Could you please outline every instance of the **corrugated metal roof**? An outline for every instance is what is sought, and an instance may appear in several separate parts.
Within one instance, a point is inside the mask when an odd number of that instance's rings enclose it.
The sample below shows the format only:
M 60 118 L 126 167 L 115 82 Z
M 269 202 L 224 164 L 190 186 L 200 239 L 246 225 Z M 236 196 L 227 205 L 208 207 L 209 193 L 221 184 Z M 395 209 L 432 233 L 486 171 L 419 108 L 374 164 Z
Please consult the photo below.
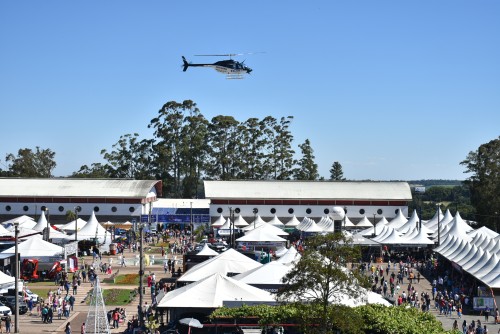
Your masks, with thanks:
M 94 197 L 145 198 L 159 181 L 155 180 L 104 179 L 86 179 L 54 178 L 34 179 L 28 178 L 0 178 L 0 197 Z
M 341 182 L 325 181 L 204 181 L 205 193 L 205 198 L 216 199 L 314 199 L 320 200 L 325 199 L 368 200 L 411 200 L 412 196 L 408 182 L 355 182 L 345 181 Z

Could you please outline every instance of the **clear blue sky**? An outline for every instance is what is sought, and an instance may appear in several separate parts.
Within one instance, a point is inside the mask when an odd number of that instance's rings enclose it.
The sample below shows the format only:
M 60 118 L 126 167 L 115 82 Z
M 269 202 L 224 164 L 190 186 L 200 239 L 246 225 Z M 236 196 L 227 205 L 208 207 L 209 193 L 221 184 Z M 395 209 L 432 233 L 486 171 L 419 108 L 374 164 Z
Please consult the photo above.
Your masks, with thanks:
M 6 153 L 16 153 L 21 148 L 49 148 L 56 152 L 56 176 L 67 176 L 83 165 L 102 161 L 101 149 L 109 149 L 124 134 L 138 132 L 143 138 L 153 136 L 147 125 L 166 101 L 192 99 L 208 119 L 220 114 L 233 116 L 240 121 L 253 117 L 294 115 L 291 129 L 295 137 L 294 148 L 309 137 L 322 176 L 328 177 L 331 163 L 339 160 L 348 179 L 398 180 L 421 179 L 465 179 L 461 162 L 469 152 L 500 136 L 500 1 L 429 0 L 415 1 L 281 1 L 0 1 L 0 157 L 3 164 Z M 184 74 L 181 68 L 181 55 L 194 62 L 213 60 L 192 56 L 198 54 L 253 52 L 266 52 L 239 58 L 254 70 L 245 80 L 229 80 L 210 68 L 191 68 Z

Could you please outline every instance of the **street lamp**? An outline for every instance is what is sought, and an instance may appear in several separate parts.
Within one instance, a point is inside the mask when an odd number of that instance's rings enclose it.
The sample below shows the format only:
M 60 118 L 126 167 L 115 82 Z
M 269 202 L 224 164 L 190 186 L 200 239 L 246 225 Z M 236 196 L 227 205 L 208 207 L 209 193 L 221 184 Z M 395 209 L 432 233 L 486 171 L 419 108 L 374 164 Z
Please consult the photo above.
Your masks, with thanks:
M 256 214 L 258 213 L 258 209 L 256 208 L 253 209 L 254 217 L 254 230 L 256 227 Z
M 49 220 L 50 218 L 49 211 L 48 207 L 45 208 L 46 216 L 47 225 L 46 228 L 46 240 L 48 243 L 50 236 L 50 228 L 49 230 L 50 226 Z
M 441 230 L 440 217 L 440 203 L 437 203 L 436 205 L 437 209 L 438 219 L 438 248 L 440 245 L 440 235 L 441 231 L 439 230 Z
M 374 231 L 373 235 L 376 236 L 376 213 L 373 214 L 374 219 L 373 221 L 374 227 Z
M 347 208 L 348 207 L 344 206 L 344 215 L 343 220 L 344 230 L 345 232 L 346 226 L 346 222 L 347 212 Z M 341 231 L 342 233 L 342 228 Z
M 14 333 L 19 333 L 19 288 L 18 284 L 19 278 L 19 259 L 18 248 L 19 222 L 15 220 L 14 224 L 15 230 L 15 316 Z
M 140 312 L 138 312 L 139 317 L 139 322 L 142 327 L 143 322 L 144 324 L 143 319 L 144 315 L 142 309 L 143 311 L 143 277 L 144 273 L 143 262 L 143 224 L 141 221 L 139 224 L 139 245 L 140 249 L 139 256 L 139 279 L 140 277 L 139 284 L 139 306 Z
M 193 221 L 193 202 L 190 202 L 190 221 L 191 237 L 191 242 L 194 242 L 194 238 Z

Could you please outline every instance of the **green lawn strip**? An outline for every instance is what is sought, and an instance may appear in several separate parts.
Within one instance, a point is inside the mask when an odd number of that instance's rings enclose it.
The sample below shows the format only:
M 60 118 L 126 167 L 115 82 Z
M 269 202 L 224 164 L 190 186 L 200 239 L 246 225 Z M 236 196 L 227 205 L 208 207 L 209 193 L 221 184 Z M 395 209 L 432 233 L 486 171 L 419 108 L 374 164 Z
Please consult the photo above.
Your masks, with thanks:
M 128 289 L 104 289 L 106 290 L 102 290 L 104 302 L 106 305 L 121 306 L 126 305 L 130 303 L 131 293 L 134 290 Z
M 115 277 L 114 284 L 119 285 L 139 285 L 139 275 L 137 274 L 124 274 L 122 275 L 118 275 Z
M 27 284 L 29 288 L 34 287 L 40 287 L 44 286 L 51 287 L 56 287 L 57 289 L 57 285 L 54 284 L 54 281 L 50 280 L 52 281 L 42 281 L 30 282 Z
M 29 290 L 35 294 L 36 294 L 40 297 L 39 298 L 45 299 L 43 300 L 47 299 L 48 293 L 51 290 L 56 293 L 57 289 L 46 287 L 48 288 L 34 288 L 32 284 L 29 286 Z M 53 284 L 52 286 L 54 286 Z

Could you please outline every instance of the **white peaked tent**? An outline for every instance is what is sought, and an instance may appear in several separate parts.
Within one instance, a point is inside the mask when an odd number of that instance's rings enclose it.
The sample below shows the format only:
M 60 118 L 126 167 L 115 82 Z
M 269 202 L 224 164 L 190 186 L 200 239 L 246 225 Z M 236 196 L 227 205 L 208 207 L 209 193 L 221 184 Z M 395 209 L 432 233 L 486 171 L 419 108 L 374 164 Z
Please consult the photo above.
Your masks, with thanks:
M 396 211 L 398 211 L 395 217 L 389 222 L 388 226 L 398 229 L 407 223 L 408 219 L 404 216 L 401 209 L 400 208 Z
M 244 231 L 249 231 L 254 229 L 265 224 L 267 224 L 260 216 L 259 214 L 254 221 L 250 222 L 248 226 L 243 228 Z
M 317 224 L 317 226 L 323 230 L 325 232 L 333 232 L 334 230 L 334 221 L 328 217 L 324 216 L 323 216 Z
M 59 229 L 66 231 L 75 231 L 75 220 L 72 221 L 59 227 Z M 82 229 L 87 223 L 88 222 L 80 218 L 79 217 L 76 221 L 76 227 L 78 230 L 78 231 Z
M 427 235 L 423 229 L 420 229 L 414 228 L 414 231 L 410 232 L 407 237 L 406 235 L 401 238 L 404 239 L 406 244 L 425 245 L 433 245 L 434 241 L 430 240 Z
M 288 228 L 292 228 L 297 226 L 301 223 L 300 222 L 294 214 L 293 217 L 284 225 Z
M 462 267 L 465 270 L 474 276 L 477 271 L 481 269 L 484 265 L 486 265 L 492 256 L 492 254 L 484 250 L 481 256 L 473 265 L 469 263 Z M 498 257 L 497 260 L 498 262 Z
M 98 238 L 98 243 L 105 243 L 105 239 L 106 235 L 109 239 L 109 234 L 107 234 L 105 229 L 99 223 L 95 215 L 94 210 L 89 219 L 83 228 L 78 232 L 77 236 L 78 240 L 85 240 Z M 66 239 L 70 241 L 74 240 L 74 236 L 70 236 Z
M 351 241 L 353 245 L 368 246 L 380 246 L 380 243 L 364 237 L 361 233 L 356 233 L 358 234 L 354 234 L 351 238 Z
M 224 301 L 232 301 L 236 300 L 244 302 L 275 302 L 274 297 L 268 292 L 251 286 L 247 284 L 222 275 L 218 273 L 216 273 L 196 282 L 169 292 L 158 302 L 158 307 L 163 308 L 215 308 L 222 307 Z
M 485 276 L 489 273 L 491 272 L 491 270 L 495 268 L 499 261 L 499 257 L 495 254 L 494 253 L 492 254 L 488 252 L 485 252 L 485 254 L 489 254 L 489 258 L 486 262 L 473 267 L 469 272 L 472 275 L 476 276 L 476 278 L 479 278 Z
M 449 235 L 447 237 L 442 239 L 440 245 L 434 249 L 434 252 L 441 254 L 441 252 L 445 251 L 455 243 L 457 239 L 455 236 Z
M 344 221 L 343 219 L 342 226 L 348 228 L 353 228 L 357 226 L 353 223 L 352 222 L 346 214 L 345 219 Z
M 464 239 L 469 241 L 473 240 L 471 239 L 473 238 L 466 233 L 469 232 L 473 230 L 473 228 L 466 223 L 461 217 L 459 213 L 457 212 L 455 216 L 446 226 L 447 227 L 443 232 L 440 237 L 442 238 L 449 234 L 455 235 L 461 239 Z
M 461 255 L 459 254 L 467 253 L 470 249 L 470 244 L 468 241 L 462 240 L 459 243 L 459 247 L 454 250 L 454 251 L 449 253 L 447 256 L 448 259 L 453 259 Z
M 392 244 L 390 245 L 397 244 L 401 244 L 399 245 L 405 244 L 405 240 L 401 237 L 400 237 L 395 229 L 392 229 L 391 233 L 390 234 L 385 236 L 382 240 L 375 238 L 373 238 L 373 241 L 376 241 L 382 244 Z
M 47 226 L 47 219 L 46 219 L 44 211 L 41 211 L 41 214 L 36 224 L 32 229 L 37 231 L 42 232 Z
M 10 233 L 10 231 L 6 229 L 3 225 L 0 225 L 0 235 L 5 235 Z
M 416 210 L 414 210 L 411 216 L 407 221 L 405 224 L 398 228 L 397 229 L 399 232 L 404 233 L 409 233 L 407 232 L 411 230 L 416 226 L 417 226 L 419 222 L 419 218 L 417 214 Z M 424 226 L 424 224 L 421 225 Z
M 232 223 L 233 222 L 229 219 L 231 218 L 227 218 L 224 224 L 218 228 L 217 234 L 221 236 L 226 236 L 231 234 L 232 233 L 231 230 L 233 228 Z M 236 230 L 236 227 L 235 228 Z
M 235 240 L 241 242 L 284 242 L 285 244 L 286 240 L 278 235 L 288 235 L 288 233 L 278 228 L 271 225 L 265 225 L 255 229 L 251 231 L 246 232 L 245 235 Z
M 258 262 L 244 255 L 233 249 L 229 249 L 224 252 L 212 258 L 194 266 L 177 280 L 181 282 L 193 282 L 198 281 L 215 273 L 219 273 L 223 275 L 227 275 L 227 273 L 242 273 L 246 271 L 262 265 Z
M 300 229 L 302 232 L 309 233 L 320 233 L 324 231 L 316 224 L 314 220 L 310 219 L 309 219 L 307 223 Z
M 286 265 L 295 264 L 300 260 L 301 256 L 298 252 L 294 246 L 292 246 L 282 255 L 281 255 L 279 259 L 275 261 Z
M 20 254 L 21 258 L 36 258 L 48 256 L 57 256 L 63 254 L 64 250 L 62 247 L 46 241 L 39 237 L 33 236 L 22 242 L 18 246 L 18 251 Z M 4 253 L 9 253 L 7 254 L 15 253 L 15 246 L 14 246 L 1 252 Z
M 31 229 L 36 225 L 36 223 L 33 218 L 25 215 L 20 216 L 3 222 L 0 224 L 7 228 L 12 226 L 13 227 L 14 222 L 18 222 L 20 227 Z
M 223 225 L 224 225 L 225 221 L 226 221 L 222 214 L 221 214 L 218 219 L 214 222 L 213 222 L 211 226 L 215 228 L 217 228 Z
M 239 228 L 245 227 L 249 225 L 247 221 L 240 215 L 238 215 L 235 219 L 234 225 Z
M 278 215 L 274 215 L 274 217 L 267 223 L 269 224 L 276 227 L 280 228 L 284 228 L 285 225 L 283 224 L 277 216 Z
M 444 216 L 443 212 L 442 212 L 440 207 L 438 208 L 437 208 L 435 213 L 433 217 L 429 220 L 427 221 L 423 221 L 424 224 L 429 227 L 429 226 L 433 226 L 437 225 L 439 219 L 440 221 Z
M 365 215 L 356 225 L 357 228 L 371 228 L 374 226 Z
M 365 236 L 370 236 L 375 233 L 376 235 L 380 235 L 384 227 L 387 226 L 387 221 L 384 216 L 384 218 L 379 221 L 376 225 L 361 232 L 361 235 L 367 237 Z
M 218 253 L 209 247 L 207 243 L 205 243 L 203 247 L 196 255 L 205 256 L 216 256 L 220 254 Z
M 449 258 L 449 260 L 450 260 L 457 263 L 466 256 L 468 255 L 472 248 L 472 244 L 468 242 L 467 242 L 463 248 L 458 252 L 454 252 Z
M 449 209 L 447 209 L 444 215 L 439 222 L 439 224 L 437 220 L 432 224 L 428 223 L 425 225 L 430 229 L 434 231 L 437 231 L 439 225 L 440 226 L 443 228 L 443 227 L 447 226 L 448 223 L 452 221 L 453 217 Z
M 487 227 L 485 226 L 469 232 L 468 233 L 469 236 L 473 237 L 477 235 L 483 235 L 493 239 L 499 237 L 499 235 L 497 232 L 493 231 Z
M 465 263 L 462 265 L 462 269 L 463 269 L 466 271 L 468 271 L 475 266 L 478 262 L 482 261 L 481 259 L 483 256 L 485 252 L 480 248 L 478 248 L 476 253 Z
M 6 274 L 1 271 L 0 272 L 0 293 L 5 293 L 7 292 L 9 288 L 15 288 L 15 278 Z
M 256 268 L 255 268 L 243 273 L 236 275 L 232 278 L 238 281 L 243 282 L 247 284 L 254 285 L 276 285 L 283 284 L 282 279 L 289 271 L 293 269 L 293 266 L 289 266 L 279 262 L 273 261 Z
M 462 266 L 475 256 L 479 249 L 479 248 L 476 247 L 478 246 L 472 245 L 470 251 L 461 258 L 457 257 L 456 263 L 461 266 Z

